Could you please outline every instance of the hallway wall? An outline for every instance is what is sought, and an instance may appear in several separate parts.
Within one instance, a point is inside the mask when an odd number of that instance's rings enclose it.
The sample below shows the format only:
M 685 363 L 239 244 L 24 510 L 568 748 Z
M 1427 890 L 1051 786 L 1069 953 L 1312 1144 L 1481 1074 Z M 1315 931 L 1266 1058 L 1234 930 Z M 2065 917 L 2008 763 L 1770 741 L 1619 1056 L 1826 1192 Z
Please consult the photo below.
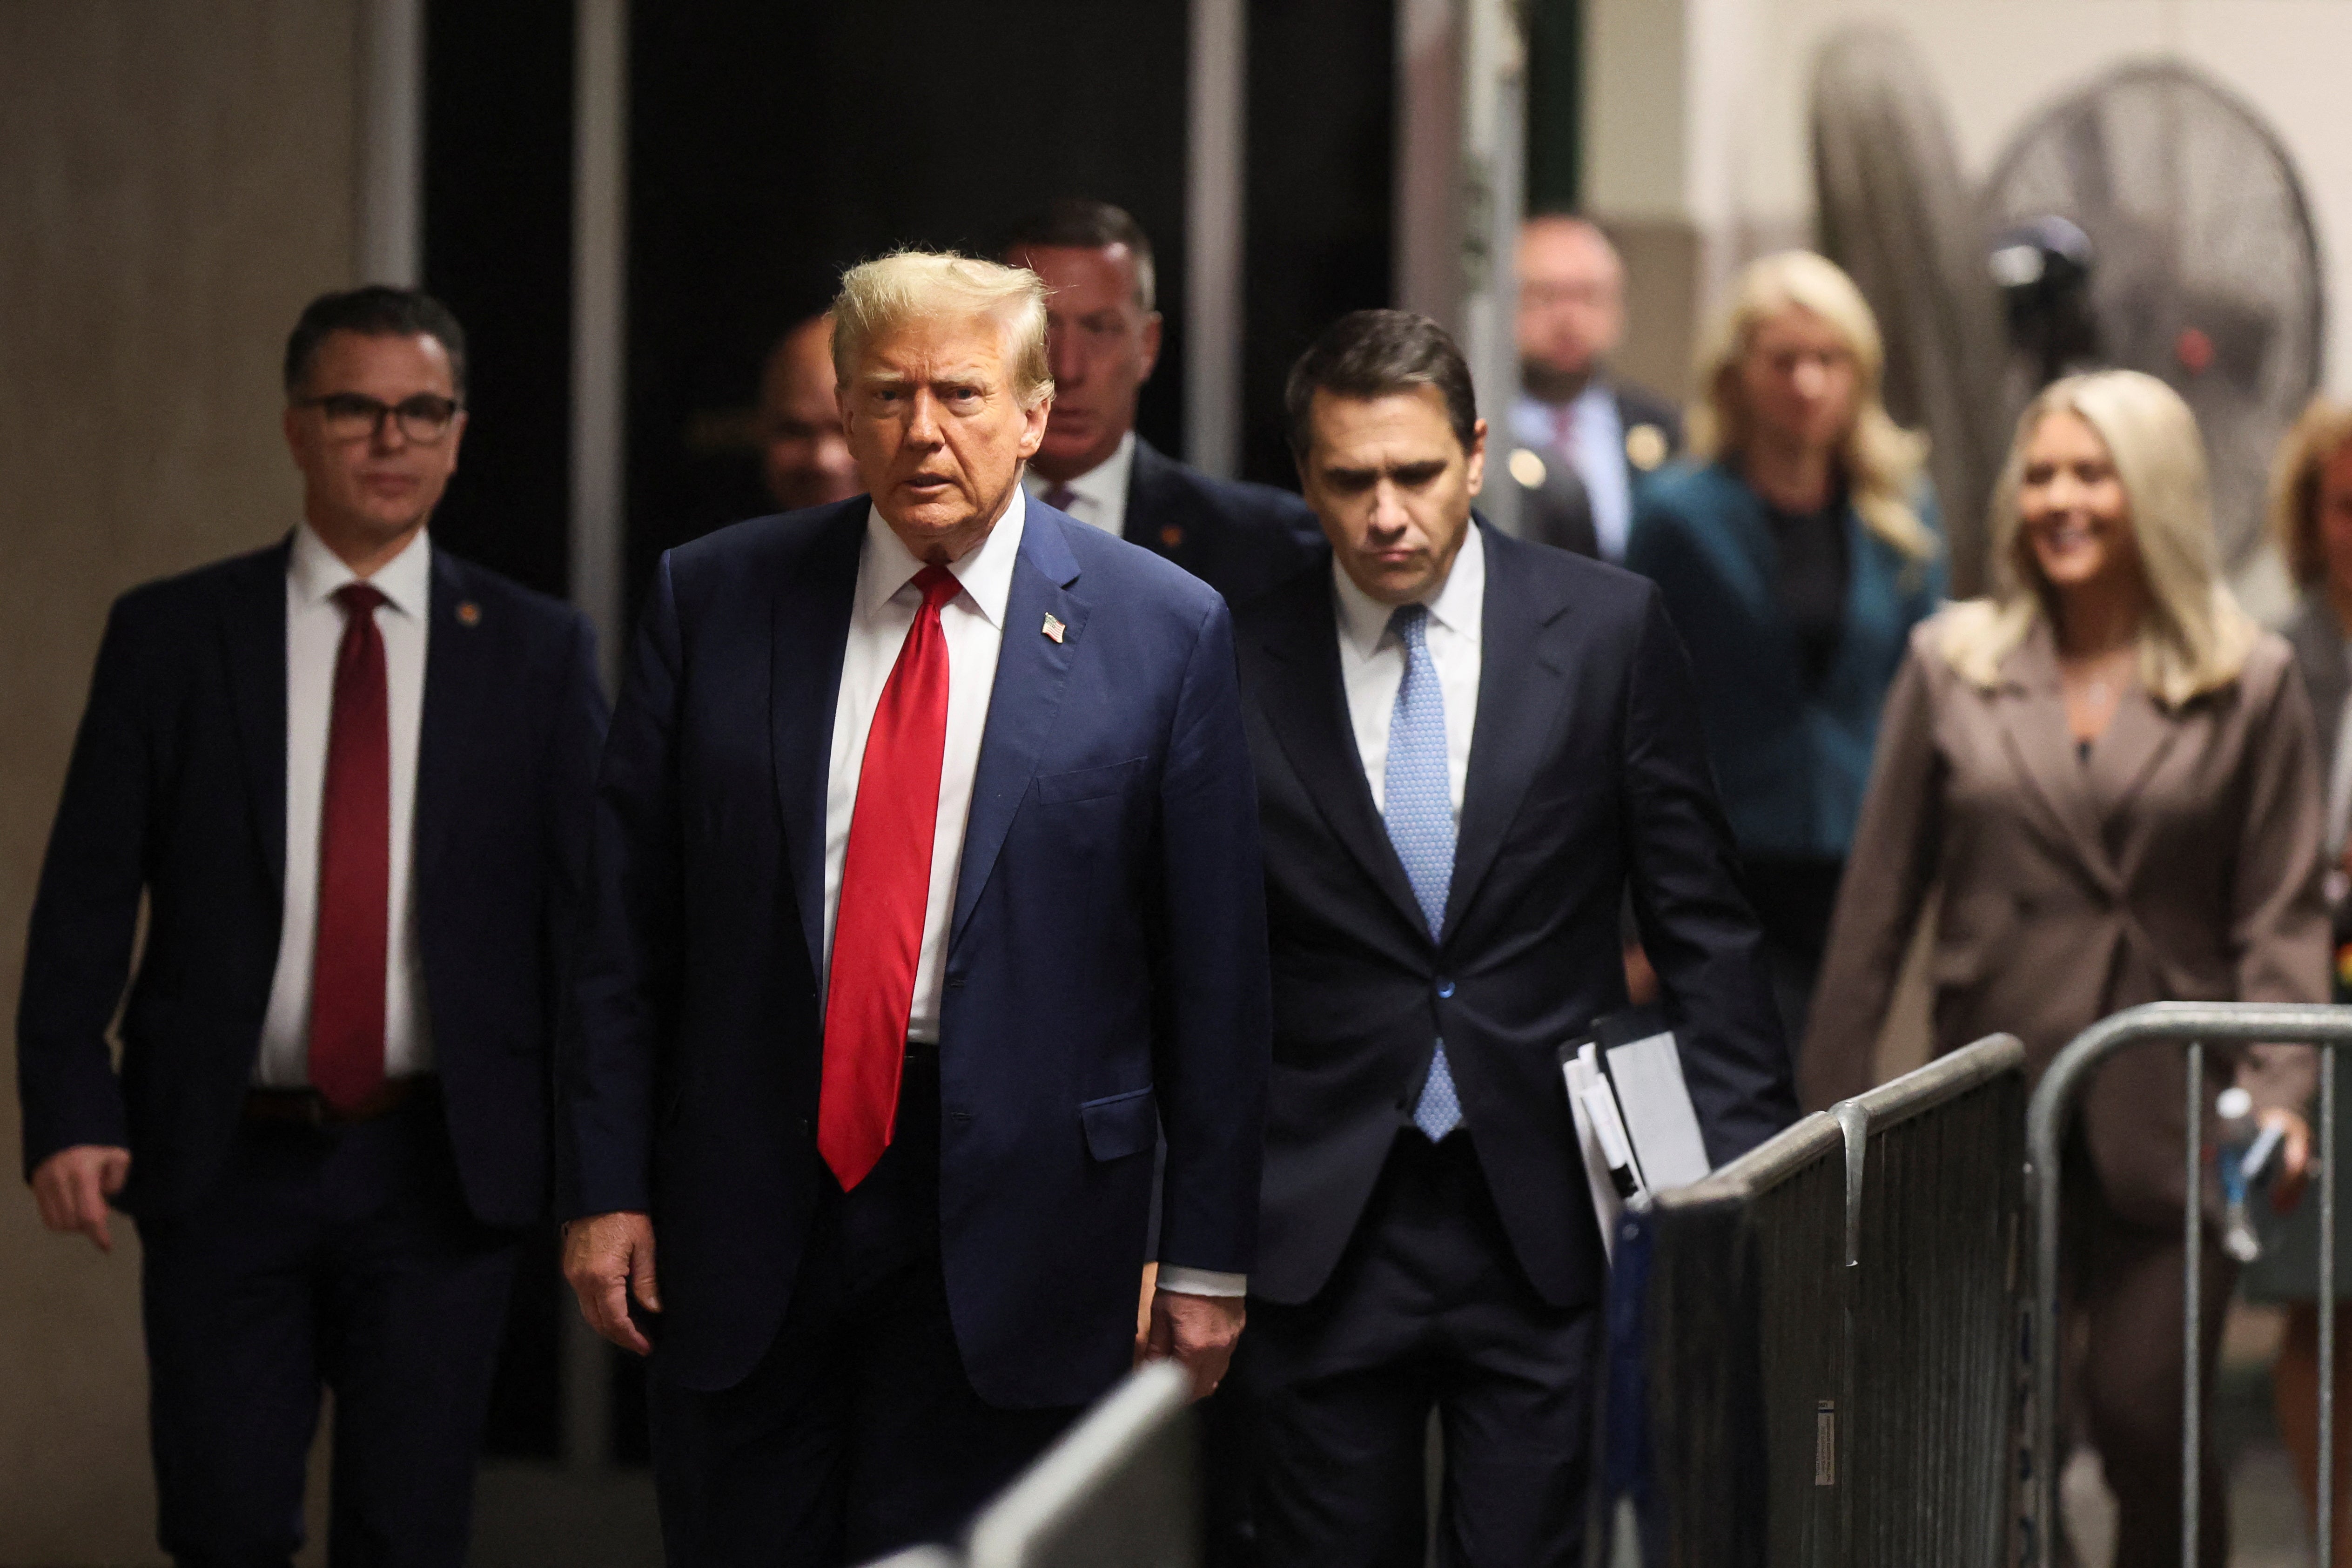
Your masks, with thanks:
M 14 1003 L 33 887 L 108 604 L 135 584 L 271 541 L 293 521 L 299 493 L 278 432 L 278 361 L 286 331 L 310 296 L 352 282 L 357 0 L 0 0 L 0 995 Z M 156 1562 L 137 1309 L 138 1245 L 121 1222 L 112 1257 L 43 1231 L 21 1184 L 0 1187 L 0 1564 L 63 1568 L 82 1563 Z M 0 1094 L 0 1142 L 16 1157 L 16 1100 Z

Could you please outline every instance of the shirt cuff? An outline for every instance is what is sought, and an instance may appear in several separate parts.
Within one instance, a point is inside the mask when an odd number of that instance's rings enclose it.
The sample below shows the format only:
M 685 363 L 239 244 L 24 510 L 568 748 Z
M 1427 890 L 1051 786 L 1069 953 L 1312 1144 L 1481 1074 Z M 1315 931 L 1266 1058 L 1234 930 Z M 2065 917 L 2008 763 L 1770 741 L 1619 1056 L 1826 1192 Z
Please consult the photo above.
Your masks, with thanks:
M 1246 1296 L 1246 1275 L 1161 1264 L 1157 1276 L 1156 1289 L 1207 1297 L 1230 1298 Z

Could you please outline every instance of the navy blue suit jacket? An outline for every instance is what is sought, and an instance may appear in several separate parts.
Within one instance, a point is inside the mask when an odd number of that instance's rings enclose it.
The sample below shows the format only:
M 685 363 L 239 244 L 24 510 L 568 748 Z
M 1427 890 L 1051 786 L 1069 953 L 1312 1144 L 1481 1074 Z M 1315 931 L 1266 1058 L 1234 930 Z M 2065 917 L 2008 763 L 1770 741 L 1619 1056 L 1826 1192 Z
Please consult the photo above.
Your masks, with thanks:
M 1297 569 L 1324 542 L 1315 516 L 1297 494 L 1271 486 L 1214 479 L 1166 456 L 1138 436 L 1133 455 L 1123 531 L 1126 539 L 1168 559 L 1205 582 L 1236 605 L 1274 586 Z
M 134 1158 L 120 1205 L 141 1216 L 167 1216 L 194 1204 L 222 1167 L 251 1080 L 279 947 L 285 862 L 287 544 L 134 589 L 112 608 L 38 887 L 17 1018 L 26 1169 L 75 1143 L 128 1145 Z M 478 1218 L 520 1225 L 544 1214 L 549 1198 L 548 1079 L 562 970 L 584 882 L 587 816 L 605 716 L 590 626 L 575 610 L 436 550 L 415 815 L 415 898 L 435 1053 L 463 1189 Z M 145 942 L 122 1014 L 119 1077 L 106 1035 L 124 992 L 142 893 L 149 906 Z
M 1290 1305 L 1319 1292 L 1348 1245 L 1442 1037 L 1479 1162 L 1518 1259 L 1540 1295 L 1563 1308 L 1596 1299 L 1605 1265 L 1555 1048 L 1625 1004 L 1619 920 L 1626 890 L 1665 991 L 1709 1156 L 1720 1163 L 1795 1119 L 1791 1066 L 1760 960 L 1759 930 L 1734 882 L 1732 841 L 1707 773 L 1687 664 L 1653 584 L 1589 558 L 1507 538 L 1482 524 L 1487 558 L 1477 707 L 1450 892 L 1440 937 L 1433 942 L 1365 780 L 1342 685 L 1329 555 L 1236 614 L 1250 741 L 1259 772 L 1276 1019 L 1263 1214 L 1265 1256 L 1251 1293 Z
M 1211 589 L 1149 554 L 1032 500 L 1017 560 L 959 874 L 940 1021 L 942 1258 L 951 1318 L 973 1387 L 998 1406 L 1077 1405 L 1103 1393 L 1129 1366 L 1159 1129 L 1167 1142 L 1159 1258 L 1170 1263 L 1238 1272 L 1253 1265 L 1269 1008 L 1256 817 L 1226 606 Z M 732 526 L 667 553 L 656 572 L 604 763 L 594 849 L 594 912 L 581 978 L 580 1040 L 559 1086 L 561 1213 L 649 1212 L 656 1226 L 663 1302 L 656 1371 L 692 1389 L 730 1387 L 756 1365 L 782 1323 L 824 1173 L 814 1140 L 822 1060 L 824 832 L 831 731 L 869 502 L 858 500 Z

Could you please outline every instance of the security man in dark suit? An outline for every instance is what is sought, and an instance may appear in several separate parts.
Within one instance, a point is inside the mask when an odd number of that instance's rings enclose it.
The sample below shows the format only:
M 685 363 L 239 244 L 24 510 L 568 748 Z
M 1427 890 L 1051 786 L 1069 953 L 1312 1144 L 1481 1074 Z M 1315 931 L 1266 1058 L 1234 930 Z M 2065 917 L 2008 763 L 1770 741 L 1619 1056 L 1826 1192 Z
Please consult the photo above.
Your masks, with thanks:
M 1531 216 L 1521 227 L 1517 263 L 1519 294 L 1517 327 L 1523 389 L 1511 416 L 1510 476 L 1526 489 L 1523 534 L 1529 539 L 1622 564 L 1639 494 L 1651 476 L 1683 449 L 1683 418 L 1670 401 L 1612 374 L 1607 362 L 1622 341 L 1627 322 L 1623 261 L 1604 232 L 1588 219 L 1564 213 Z
M 1511 540 L 1473 517 L 1487 438 L 1463 356 L 1441 327 L 1407 311 L 1344 316 L 1311 346 L 1291 373 L 1286 406 L 1304 490 L 1330 543 L 1319 560 L 1236 614 L 1245 715 L 1259 787 L 1276 1013 L 1259 1255 L 1236 1375 L 1254 1417 L 1257 1545 L 1266 1564 L 1418 1564 L 1423 1561 L 1424 1432 L 1433 1408 L 1444 1422 L 1445 1561 L 1504 1568 L 1578 1561 L 1605 1260 L 1554 1049 L 1626 1005 L 1618 916 L 1626 891 L 1664 987 L 1709 1156 L 1728 1160 L 1794 1119 L 1791 1075 L 1751 916 L 1736 888 L 1730 832 L 1712 789 L 1687 664 L 1654 586 L 1602 563 Z
M 548 1209 L 550 1041 L 572 913 L 582 895 L 593 770 L 606 720 L 589 626 L 577 612 L 436 550 L 425 532 L 465 434 L 465 342 L 457 321 L 426 295 L 374 287 L 320 298 L 303 312 L 286 350 L 284 431 L 305 485 L 302 521 L 276 546 L 134 590 L 113 606 L 37 893 L 17 1024 L 25 1165 L 46 1224 L 110 1249 L 110 1203 L 139 1226 L 161 1545 L 179 1564 L 286 1564 L 301 1545 L 304 1473 L 324 1384 L 336 1394 L 331 1553 L 337 1563 L 457 1565 L 466 1555 L 475 1465 L 520 1234 Z M 129 979 L 117 1071 L 108 1036 Z M 129 972 L 143 899 L 147 921 L 135 975 Z
M 1024 478 L 1030 494 L 1067 514 L 1171 560 L 1237 604 L 1287 576 L 1319 542 L 1312 516 L 1296 495 L 1272 487 L 1212 479 L 1162 454 L 1134 431 L 1139 391 L 1154 369 L 1162 340 L 1150 241 L 1133 217 L 1117 206 L 1092 200 L 1066 199 L 1052 204 L 1014 228 L 1003 259 L 1036 272 L 1048 287 L 1052 365 L 1057 391 L 1046 436 Z

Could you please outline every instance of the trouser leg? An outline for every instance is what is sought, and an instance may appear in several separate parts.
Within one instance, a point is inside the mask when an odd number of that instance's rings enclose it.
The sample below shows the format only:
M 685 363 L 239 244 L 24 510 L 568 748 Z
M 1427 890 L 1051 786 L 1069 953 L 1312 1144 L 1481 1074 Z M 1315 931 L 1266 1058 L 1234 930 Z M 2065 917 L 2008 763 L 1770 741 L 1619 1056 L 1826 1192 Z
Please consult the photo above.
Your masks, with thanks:
M 326 1145 L 312 1134 L 246 1130 L 237 1136 L 221 1177 L 191 1212 L 163 1221 L 142 1221 L 143 1324 L 149 1361 L 151 1441 L 158 1493 L 159 1542 L 181 1568 L 254 1568 L 289 1563 L 303 1541 L 304 1468 L 320 1405 L 320 1376 L 314 1352 L 312 1265 L 322 1230 L 312 1199 Z
M 2179 1562 L 2184 1483 L 2182 1469 L 2184 1350 L 2183 1244 L 2180 1233 L 2133 1226 L 2107 1211 L 2093 1191 L 2075 1213 L 2076 1263 L 2069 1291 L 2080 1360 L 2072 1380 L 2079 1394 L 2083 1421 L 2118 1505 L 2116 1563 L 2156 1564 Z M 2200 1564 L 2220 1568 L 2228 1556 L 2227 1487 L 2214 1441 L 2210 1399 L 2234 1268 L 2209 1238 L 2201 1266 L 2200 1406 L 2205 1410 L 2200 1461 Z
M 336 1398 L 331 1546 L 335 1568 L 458 1568 L 467 1553 L 476 1470 L 519 1239 L 517 1233 L 479 1224 L 467 1207 L 438 1100 L 425 1100 L 384 1120 L 346 1131 L 337 1154 L 339 1198 L 348 1205 L 321 1278 L 323 1363 Z
M 1253 1302 L 1238 1374 L 1254 1420 L 1260 1477 L 1255 1497 L 1260 1554 L 1265 1563 L 1419 1564 L 1423 1559 L 1425 1434 L 1430 1411 L 1439 1410 L 1444 1436 L 1444 1478 L 1439 1538 L 1446 1561 L 1474 1568 L 1576 1563 L 1580 1552 L 1590 1443 L 1591 1365 L 1598 1336 L 1593 1308 L 1557 1309 L 1540 1300 L 1519 1267 L 1465 1134 L 1434 1146 L 1411 1131 L 1400 1136 L 1355 1238 L 1326 1289 L 1304 1307 Z
M 1593 1428 L 1593 1394 L 1601 1315 L 1596 1306 L 1557 1308 L 1542 1300 L 1524 1274 L 1474 1158 L 1450 1152 L 1436 1173 L 1444 1209 L 1455 1223 L 1432 1237 L 1431 1256 L 1443 1257 L 1455 1283 L 1454 1300 L 1438 1321 L 1443 1358 L 1439 1399 L 1444 1447 L 1444 1497 L 1439 1533 L 1442 1561 L 1455 1568 L 1574 1568 L 1582 1559 Z
M 1316 1301 L 1296 1308 L 1253 1300 L 1238 1355 L 1237 1377 L 1246 1392 L 1257 1467 L 1251 1500 L 1259 1562 L 1291 1568 L 1420 1568 L 1425 1553 L 1426 1433 L 1434 1397 L 1434 1368 L 1417 1357 L 1386 1354 L 1353 1310 L 1365 1304 L 1328 1289 Z

